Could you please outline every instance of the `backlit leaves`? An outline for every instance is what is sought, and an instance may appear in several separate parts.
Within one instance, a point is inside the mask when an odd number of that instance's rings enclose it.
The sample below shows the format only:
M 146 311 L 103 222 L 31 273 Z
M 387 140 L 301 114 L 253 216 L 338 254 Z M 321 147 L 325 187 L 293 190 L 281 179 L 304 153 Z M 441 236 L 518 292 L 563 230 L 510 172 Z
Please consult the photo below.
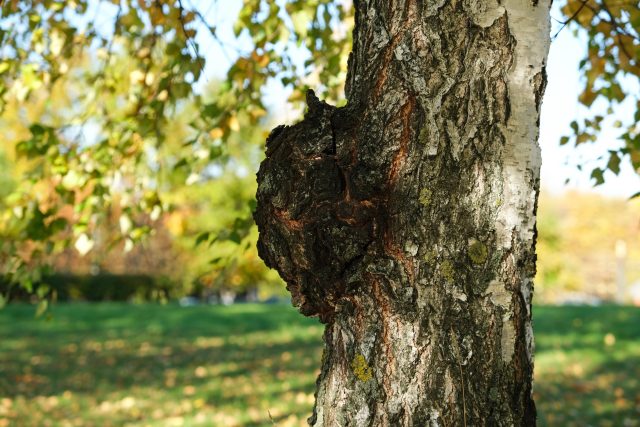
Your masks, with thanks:
M 0 157 L 13 159 L 0 206 L 0 273 L 16 283 L 29 284 L 51 255 L 82 242 L 82 251 L 91 254 L 96 230 L 115 218 L 128 217 L 132 226 L 119 230 L 107 247 L 124 240 L 128 247 L 153 229 L 148 225 L 176 207 L 168 195 L 189 182 L 198 186 L 216 177 L 214 168 L 239 167 L 231 141 L 248 130 L 262 125 L 266 114 L 262 90 L 269 81 L 276 80 L 289 87 L 313 86 L 334 103 L 345 98 L 342 92 L 353 8 L 327 0 L 276 2 L 261 0 L 244 0 L 235 28 L 236 35 L 252 41 L 241 49 L 227 46 L 218 33 L 219 24 L 206 15 L 206 2 L 171 0 L 112 0 L 108 2 L 45 0 L 1 1 L 0 44 L 0 121 L 5 138 Z M 221 46 L 231 64 L 224 82 L 209 85 L 214 89 L 195 90 L 205 68 L 205 52 L 211 42 Z M 208 241 L 214 238 L 244 247 L 252 228 L 250 212 L 238 210 L 236 220 L 230 219 L 228 231 L 207 233 Z M 189 115 L 188 127 L 175 119 Z M 252 169 L 260 157 L 253 156 L 250 164 Z M 254 196 L 243 195 L 242 206 Z M 300 99 L 296 91 L 291 99 Z
M 596 112 L 606 106 L 608 115 L 613 115 L 619 112 L 618 105 L 630 97 L 634 98 L 636 111 L 634 121 L 624 123 L 618 119 L 614 125 L 621 130 L 618 138 L 622 143 L 619 149 L 609 151 L 609 157 L 601 167 L 594 169 L 591 175 L 597 186 L 605 180 L 604 169 L 619 174 L 621 162 L 628 158 L 636 171 L 640 171 L 640 150 L 638 122 L 640 118 L 640 99 L 633 89 L 640 83 L 640 11 L 637 0 L 606 1 L 602 0 L 568 0 L 562 10 L 569 24 L 587 33 L 587 56 L 579 64 L 583 76 L 584 88 L 578 99 L 582 104 Z M 586 119 L 581 127 L 576 121 L 571 124 L 573 134 L 570 138 L 566 136 L 559 141 L 565 145 L 571 138 L 576 145 L 588 142 L 595 142 L 600 131 L 602 116 L 595 115 L 591 118 Z
M 617 152 L 615 151 L 610 151 L 610 155 L 609 160 L 607 164 L 607 168 L 617 175 L 620 171 L 620 158 Z
M 599 168 L 594 168 L 591 174 L 591 178 L 595 180 L 594 186 L 600 185 L 604 183 L 603 170 Z

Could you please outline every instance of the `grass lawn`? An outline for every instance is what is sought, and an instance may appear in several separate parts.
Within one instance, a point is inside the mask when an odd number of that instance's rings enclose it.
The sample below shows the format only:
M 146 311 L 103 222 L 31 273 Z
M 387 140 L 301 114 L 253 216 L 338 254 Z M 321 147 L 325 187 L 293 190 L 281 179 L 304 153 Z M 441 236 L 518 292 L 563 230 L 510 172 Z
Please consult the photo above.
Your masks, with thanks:
M 302 426 L 312 407 L 314 384 L 321 353 L 321 326 L 314 320 L 304 318 L 288 307 L 279 305 L 241 305 L 228 307 L 208 306 L 182 308 L 175 306 L 108 304 L 55 305 L 50 320 L 34 319 L 34 308 L 25 306 L 10 306 L 0 311 L 0 426 L 147 426 L 272 426 Z M 536 307 L 534 313 L 536 337 L 536 375 L 535 392 L 540 425 L 557 426 L 609 425 L 614 426 L 640 426 L 640 308 L 606 306 L 602 307 Z

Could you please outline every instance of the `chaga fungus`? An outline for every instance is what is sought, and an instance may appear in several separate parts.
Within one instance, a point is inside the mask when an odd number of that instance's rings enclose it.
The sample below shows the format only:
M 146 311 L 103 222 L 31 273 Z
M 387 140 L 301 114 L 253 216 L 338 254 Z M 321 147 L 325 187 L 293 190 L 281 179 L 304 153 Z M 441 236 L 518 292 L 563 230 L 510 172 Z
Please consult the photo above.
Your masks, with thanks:
M 273 130 L 267 140 L 265 160 L 261 163 L 258 175 L 257 206 L 254 217 L 259 230 L 258 253 L 269 267 L 275 268 L 286 282 L 294 304 L 307 316 L 319 316 L 321 321 L 328 322 L 332 319 L 336 304 L 346 293 L 346 277 L 366 252 L 374 231 L 375 206 L 371 202 L 354 197 L 355 189 L 351 188 L 350 175 L 352 168 L 350 150 L 344 149 L 342 154 L 336 149 L 338 143 L 345 148 L 356 143 L 348 138 L 348 128 L 350 121 L 345 110 L 336 108 L 318 100 L 312 90 L 307 95 L 308 110 L 303 121 L 290 127 L 280 126 Z

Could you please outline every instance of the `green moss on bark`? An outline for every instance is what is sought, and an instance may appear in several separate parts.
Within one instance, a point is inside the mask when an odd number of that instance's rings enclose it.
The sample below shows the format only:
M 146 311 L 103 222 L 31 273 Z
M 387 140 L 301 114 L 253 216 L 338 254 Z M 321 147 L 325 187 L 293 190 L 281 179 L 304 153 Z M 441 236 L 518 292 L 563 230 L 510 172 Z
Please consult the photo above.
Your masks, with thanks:
M 474 264 L 479 265 L 484 264 L 487 259 L 488 255 L 488 249 L 485 244 L 477 240 L 473 240 L 469 246 L 468 251 L 468 255 L 471 260 Z

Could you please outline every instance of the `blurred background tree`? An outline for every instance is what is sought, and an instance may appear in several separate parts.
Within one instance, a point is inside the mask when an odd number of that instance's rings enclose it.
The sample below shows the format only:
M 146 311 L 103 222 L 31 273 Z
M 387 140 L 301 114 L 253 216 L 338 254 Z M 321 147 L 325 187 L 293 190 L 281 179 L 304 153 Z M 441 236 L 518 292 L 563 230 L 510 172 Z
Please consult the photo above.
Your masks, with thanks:
M 353 23 L 353 8 L 349 0 L 243 0 L 231 31 L 228 13 L 219 13 L 224 1 L 172 0 L 0 0 L 0 130 L 0 276 L 5 277 L 0 303 L 22 291 L 44 298 L 52 295 L 52 273 L 92 276 L 101 273 L 150 275 L 172 285 L 154 296 L 164 298 L 190 294 L 210 294 L 226 288 L 239 292 L 252 292 L 259 283 L 266 292 L 282 292 L 279 279 L 265 268 L 255 253 L 256 231 L 251 217 L 255 187 L 254 171 L 262 157 L 263 143 L 278 111 L 269 110 L 274 87 L 286 88 L 292 111 L 301 111 L 304 91 L 311 86 L 320 97 L 338 105 L 345 103 L 343 91 Z M 588 171 L 598 185 L 606 178 L 605 170 L 617 175 L 621 162 L 630 162 L 636 172 L 640 166 L 640 105 L 638 79 L 640 72 L 640 12 L 636 1 L 570 0 L 564 5 L 560 31 L 566 26 L 587 35 L 588 55 L 580 64 L 585 86 L 579 100 L 594 114 L 571 125 L 574 133 L 561 139 L 560 144 L 594 142 L 605 121 L 614 121 L 620 133 L 600 165 Z M 554 283 L 571 289 L 584 281 L 572 266 L 581 255 L 558 262 L 551 254 L 597 249 L 598 237 L 576 245 L 573 239 L 586 234 L 561 222 L 553 213 L 566 208 L 561 201 L 543 199 L 540 214 L 540 289 L 549 289 Z M 225 69 L 223 78 L 208 79 L 211 69 Z M 580 199 L 586 208 L 600 206 L 598 199 Z M 635 112 L 624 122 L 621 107 Z
M 640 200 L 635 199 L 631 201 L 620 198 L 605 197 L 595 194 L 587 194 L 576 192 L 568 192 L 561 195 L 543 193 L 540 197 L 538 223 L 539 235 L 537 250 L 539 260 L 536 279 L 536 297 L 539 303 L 553 303 L 578 297 L 579 293 L 590 295 L 592 301 L 582 300 L 573 303 L 613 300 L 617 297 L 616 257 L 614 249 L 619 242 L 624 242 L 628 248 L 627 261 L 623 274 L 625 283 L 634 283 L 640 281 L 640 249 L 634 244 L 640 231 Z
M 64 264 L 82 273 L 76 255 L 85 256 L 92 272 L 121 270 L 109 252 L 128 253 L 138 244 L 149 245 L 167 232 L 172 241 L 166 249 L 175 254 L 167 265 L 172 277 L 187 293 L 195 283 L 207 287 L 228 286 L 244 290 L 252 284 L 277 281 L 257 259 L 255 249 L 256 232 L 251 217 L 255 187 L 253 174 L 261 158 L 268 121 L 262 90 L 271 79 L 296 88 L 290 101 L 299 101 L 311 73 L 325 83 L 319 91 L 335 102 L 340 100 L 350 33 L 345 29 L 339 37 L 334 30 L 347 24 L 351 8 L 325 1 L 276 3 L 246 0 L 234 25 L 235 38 L 245 46 L 241 49 L 220 40 L 218 24 L 206 16 L 212 2 L 166 1 L 49 1 L 3 1 L 0 25 L 0 122 L 4 137 L 0 154 L 3 165 L 0 225 L 0 272 L 8 282 L 45 297 L 50 291 L 41 278 Z M 234 58 L 224 80 L 212 82 L 202 78 L 205 62 L 204 50 L 217 43 Z M 147 272 L 159 272 L 150 264 Z

